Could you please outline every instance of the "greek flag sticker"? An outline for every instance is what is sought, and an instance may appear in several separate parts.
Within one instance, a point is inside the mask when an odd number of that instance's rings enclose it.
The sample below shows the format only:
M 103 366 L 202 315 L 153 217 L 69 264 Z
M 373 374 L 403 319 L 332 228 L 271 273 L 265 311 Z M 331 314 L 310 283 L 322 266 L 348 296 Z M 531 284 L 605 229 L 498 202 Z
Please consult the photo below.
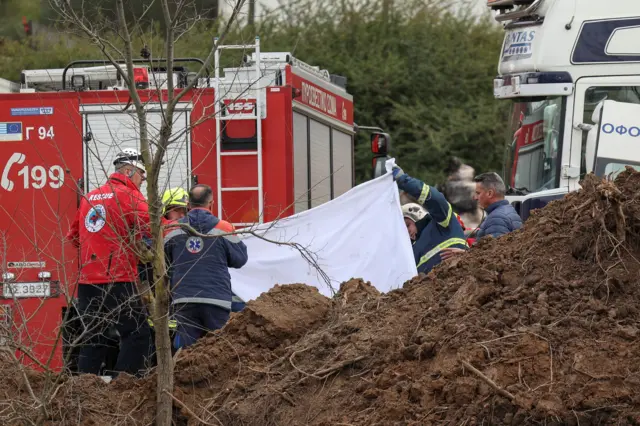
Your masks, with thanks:
M 23 141 L 22 122 L 0 122 L 0 141 Z

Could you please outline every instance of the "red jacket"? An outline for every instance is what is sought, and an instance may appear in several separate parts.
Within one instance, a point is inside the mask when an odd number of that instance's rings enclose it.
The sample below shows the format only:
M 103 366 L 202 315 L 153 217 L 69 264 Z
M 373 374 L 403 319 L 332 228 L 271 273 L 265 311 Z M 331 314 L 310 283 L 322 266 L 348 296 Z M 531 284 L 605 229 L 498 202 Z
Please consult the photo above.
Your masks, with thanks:
M 466 232 L 471 230 L 470 228 L 466 228 L 460 216 L 456 213 L 455 216 L 456 214 L 457 219 L 461 226 L 463 230 L 466 234 Z M 466 240 L 469 247 L 471 247 L 475 242 L 475 238 L 467 238 Z
M 138 259 L 135 253 L 135 243 L 140 240 L 143 232 L 149 234 L 149 217 L 147 201 L 134 183 L 122 173 L 113 173 L 104 185 L 88 193 L 82 200 L 75 218 L 67 235 L 67 239 L 80 249 L 80 260 L 81 264 L 79 284 L 105 284 L 115 282 L 136 282 L 138 275 Z

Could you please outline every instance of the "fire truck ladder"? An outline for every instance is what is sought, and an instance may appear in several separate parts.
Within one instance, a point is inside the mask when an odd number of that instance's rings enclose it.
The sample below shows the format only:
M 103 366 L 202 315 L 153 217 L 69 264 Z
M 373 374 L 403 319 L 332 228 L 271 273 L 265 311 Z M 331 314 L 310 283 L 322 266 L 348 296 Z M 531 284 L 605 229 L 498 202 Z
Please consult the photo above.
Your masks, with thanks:
M 254 114 L 234 114 L 222 115 L 222 111 L 216 112 L 215 116 L 217 137 L 216 142 L 217 174 L 217 207 L 218 217 L 222 219 L 223 210 L 222 193 L 229 191 L 258 191 L 258 223 L 264 223 L 263 208 L 264 210 L 263 189 L 262 138 L 262 100 L 260 84 L 261 76 L 260 45 L 260 37 L 256 36 L 254 45 L 218 45 L 214 57 L 215 74 L 214 83 L 214 96 L 216 108 L 226 99 L 235 99 L 238 95 L 237 90 L 229 90 L 230 96 L 221 96 L 220 67 L 220 50 L 255 50 L 255 81 L 235 81 L 231 84 L 242 86 L 243 90 L 240 95 L 243 98 L 249 95 L 253 94 L 256 102 Z M 256 187 L 223 187 L 222 183 L 221 162 L 222 156 L 257 156 L 257 177 L 258 181 Z M 245 150 L 234 152 L 221 152 L 221 132 L 222 122 L 227 120 L 256 120 L 256 134 L 257 146 L 255 150 Z M 236 227 L 254 226 L 254 223 L 232 223 Z M 218 44 L 218 37 L 213 41 Z

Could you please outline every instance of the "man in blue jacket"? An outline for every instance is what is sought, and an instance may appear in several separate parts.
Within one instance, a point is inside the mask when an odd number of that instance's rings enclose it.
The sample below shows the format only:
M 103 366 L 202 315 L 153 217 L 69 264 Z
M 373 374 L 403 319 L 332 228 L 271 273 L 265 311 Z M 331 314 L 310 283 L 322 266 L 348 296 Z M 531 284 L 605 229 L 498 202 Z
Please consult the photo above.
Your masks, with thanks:
M 522 220 L 512 205 L 505 199 L 506 187 L 502 179 L 497 173 L 490 172 L 479 175 L 473 179 L 476 183 L 475 198 L 484 210 L 487 216 L 480 225 L 476 236 L 478 240 L 486 236 L 490 235 L 496 238 L 502 235 L 509 233 L 522 227 Z
M 440 254 L 444 248 L 457 248 L 464 249 L 468 248 L 463 229 L 453 212 L 452 207 L 438 190 L 404 173 L 402 169 L 396 166 L 393 170 L 393 176 L 399 188 L 406 193 L 429 212 L 430 220 L 423 229 L 413 247 L 414 256 L 419 273 L 427 273 L 442 260 Z
M 164 243 L 172 294 L 172 303 L 179 328 L 173 345 L 177 348 L 189 346 L 206 333 L 223 327 L 229 318 L 233 300 L 229 267 L 240 268 L 246 264 L 248 257 L 246 245 L 235 235 L 224 235 L 235 230 L 231 224 L 218 218 L 211 213 L 211 207 L 213 203 L 213 190 L 207 185 L 200 184 L 193 187 L 189 193 L 189 210 L 186 216 L 177 221 L 189 225 L 197 234 L 181 228 L 173 230 L 165 236 Z

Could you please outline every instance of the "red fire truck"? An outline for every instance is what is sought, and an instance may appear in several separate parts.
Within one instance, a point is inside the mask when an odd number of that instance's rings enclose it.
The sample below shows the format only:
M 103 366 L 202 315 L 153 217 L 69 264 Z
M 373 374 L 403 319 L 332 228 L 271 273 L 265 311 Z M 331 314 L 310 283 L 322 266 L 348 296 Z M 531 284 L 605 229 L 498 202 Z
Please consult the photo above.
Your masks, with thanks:
M 113 170 L 114 155 L 125 148 L 138 148 L 137 118 L 121 74 L 105 61 L 74 61 L 64 69 L 24 70 L 19 84 L 8 85 L 13 93 L 0 94 L 0 220 L 2 224 L 2 283 L 0 320 L 4 319 L 0 344 L 18 342 L 17 355 L 32 366 L 59 370 L 65 366 L 62 337 L 67 333 L 63 319 L 76 288 L 79 264 L 77 251 L 63 240 L 83 194 L 102 184 Z M 215 189 L 214 213 L 240 227 L 284 217 L 320 205 L 348 191 L 354 184 L 354 143 L 353 98 L 345 91 L 345 79 L 304 63 L 288 53 L 263 53 L 257 37 L 254 46 L 222 46 L 215 58 L 214 75 L 205 75 L 180 102 L 174 119 L 173 134 L 160 177 L 160 190 L 180 186 L 187 189 L 195 183 L 206 183 Z M 162 101 L 166 96 L 166 72 L 144 60 L 136 60 L 134 80 L 145 105 L 151 142 L 157 139 L 162 117 Z M 220 68 L 220 53 L 230 48 L 252 51 L 237 68 Z M 188 66 L 175 66 L 174 82 L 179 91 L 197 76 Z M 196 64 L 196 71 L 202 65 L 200 59 L 177 59 L 176 64 Z

